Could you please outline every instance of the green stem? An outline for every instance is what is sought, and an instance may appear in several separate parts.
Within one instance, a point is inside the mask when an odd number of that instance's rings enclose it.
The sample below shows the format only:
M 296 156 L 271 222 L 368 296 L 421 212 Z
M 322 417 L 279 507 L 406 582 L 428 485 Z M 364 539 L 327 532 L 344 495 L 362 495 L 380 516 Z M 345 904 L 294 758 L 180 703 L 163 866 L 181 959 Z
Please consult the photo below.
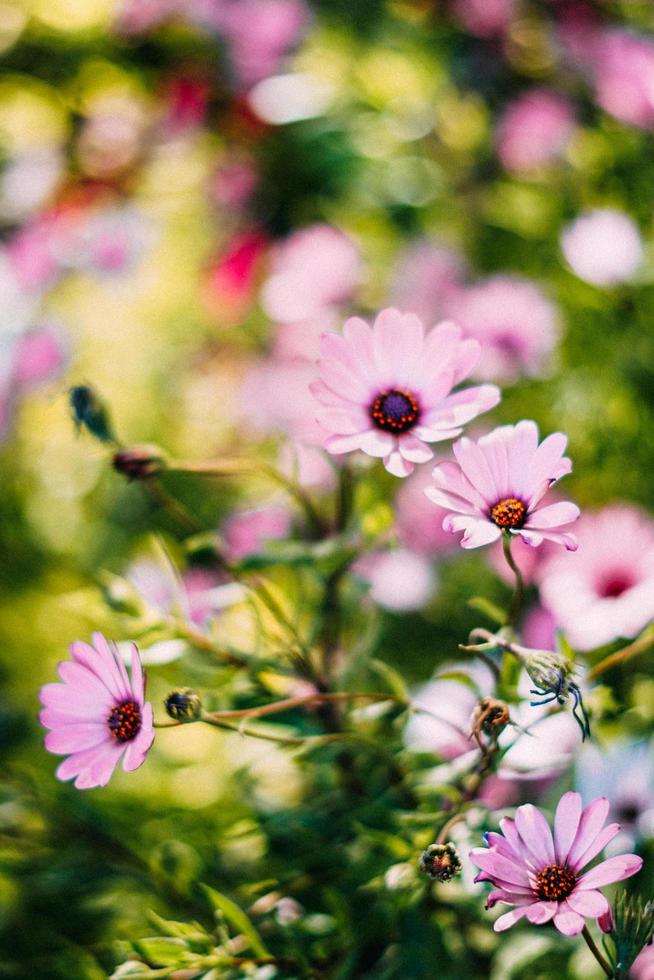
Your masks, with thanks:
M 516 624 L 521 608 L 524 596 L 524 580 L 511 552 L 511 537 L 509 533 L 504 533 L 502 537 L 503 551 L 505 559 L 515 576 L 515 587 L 506 623 L 507 626 L 514 628 Z
M 220 710 L 206 714 L 204 720 L 210 718 L 214 720 L 226 720 L 238 718 L 257 718 L 283 712 L 303 705 L 354 700 L 368 700 L 374 702 L 380 702 L 389 701 L 401 703 L 397 698 L 390 694 L 382 693 L 352 692 L 333 692 L 329 693 L 318 693 L 293 697 L 280 701 L 251 708 L 230 710 Z
M 587 674 L 587 679 L 591 680 L 596 678 L 608 670 L 623 663 L 627 660 L 642 653 L 647 652 L 654 644 L 654 633 L 648 632 L 647 634 L 638 638 L 627 646 L 607 656 L 597 663 Z
M 587 926 L 585 925 L 581 934 L 586 942 L 591 952 L 607 977 L 611 980 L 614 976 L 613 971 L 597 946 L 590 933 Z

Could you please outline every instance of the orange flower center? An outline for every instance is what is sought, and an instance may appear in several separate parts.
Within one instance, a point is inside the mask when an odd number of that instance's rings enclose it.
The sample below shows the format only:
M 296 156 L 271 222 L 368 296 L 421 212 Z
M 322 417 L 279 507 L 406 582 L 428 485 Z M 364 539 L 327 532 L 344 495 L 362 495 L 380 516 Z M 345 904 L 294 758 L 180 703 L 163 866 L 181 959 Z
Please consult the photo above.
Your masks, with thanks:
M 370 407 L 370 415 L 373 422 L 379 429 L 396 434 L 401 434 L 411 429 L 418 420 L 420 410 L 418 402 L 414 395 L 409 391 L 397 389 L 390 389 L 377 396 Z
M 525 505 L 518 499 L 512 497 L 502 499 L 491 508 L 490 515 L 491 520 L 499 527 L 503 529 L 521 527 L 526 517 L 527 509 Z
M 572 893 L 576 884 L 576 875 L 569 868 L 558 865 L 548 865 L 537 874 L 536 881 L 536 892 L 540 900 L 549 901 L 562 901 Z
M 112 737 L 121 742 L 126 742 L 132 740 L 138 733 L 141 727 L 142 719 L 140 708 L 134 701 L 124 701 L 113 708 L 107 721 Z

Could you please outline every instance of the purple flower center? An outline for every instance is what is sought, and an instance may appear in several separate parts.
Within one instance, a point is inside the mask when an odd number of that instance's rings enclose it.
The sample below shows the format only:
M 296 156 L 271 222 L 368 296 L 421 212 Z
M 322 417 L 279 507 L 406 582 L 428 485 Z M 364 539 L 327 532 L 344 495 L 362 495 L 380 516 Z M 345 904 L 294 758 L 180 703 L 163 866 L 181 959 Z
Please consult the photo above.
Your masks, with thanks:
M 396 434 L 401 434 L 410 430 L 418 420 L 420 412 L 418 401 L 411 392 L 398 389 L 391 389 L 377 396 L 370 407 L 370 415 L 373 422 L 379 429 Z
M 544 901 L 561 901 L 568 897 L 574 890 L 577 879 L 575 873 L 568 868 L 558 865 L 548 865 L 539 872 L 536 877 L 536 892 L 539 898 Z
M 607 576 L 599 583 L 598 593 L 601 598 L 617 598 L 634 586 L 632 578 L 627 574 L 618 572 Z
M 512 497 L 503 499 L 498 502 L 491 508 L 490 515 L 491 520 L 499 527 L 503 529 L 510 528 L 521 528 L 527 515 L 527 508 L 521 501 Z
M 141 728 L 142 720 L 141 712 L 139 706 L 133 701 L 124 701 L 117 705 L 113 708 L 107 721 L 112 737 L 121 742 L 126 742 L 131 740 L 137 735 Z

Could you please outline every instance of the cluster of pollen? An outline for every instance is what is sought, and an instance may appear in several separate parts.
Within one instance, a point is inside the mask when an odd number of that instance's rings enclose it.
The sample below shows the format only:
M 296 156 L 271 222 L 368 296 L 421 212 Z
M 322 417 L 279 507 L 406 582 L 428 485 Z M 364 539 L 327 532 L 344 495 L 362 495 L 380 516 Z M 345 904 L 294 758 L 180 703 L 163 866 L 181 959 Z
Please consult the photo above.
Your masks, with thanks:
M 526 517 L 527 509 L 525 505 L 518 499 L 512 497 L 501 500 L 492 507 L 490 513 L 491 520 L 499 527 L 503 529 L 521 527 Z
M 142 721 L 141 712 L 139 706 L 133 701 L 124 701 L 113 708 L 107 721 L 112 737 L 121 742 L 126 742 L 132 740 L 140 730 Z
M 420 410 L 418 402 L 411 392 L 398 389 L 390 389 L 377 396 L 370 407 L 370 415 L 374 424 L 382 430 L 396 434 L 401 434 L 411 429 L 418 420 Z
M 536 891 L 539 899 L 546 901 L 561 901 L 566 898 L 573 892 L 576 882 L 576 875 L 569 868 L 558 865 L 548 865 L 540 871 L 536 877 Z

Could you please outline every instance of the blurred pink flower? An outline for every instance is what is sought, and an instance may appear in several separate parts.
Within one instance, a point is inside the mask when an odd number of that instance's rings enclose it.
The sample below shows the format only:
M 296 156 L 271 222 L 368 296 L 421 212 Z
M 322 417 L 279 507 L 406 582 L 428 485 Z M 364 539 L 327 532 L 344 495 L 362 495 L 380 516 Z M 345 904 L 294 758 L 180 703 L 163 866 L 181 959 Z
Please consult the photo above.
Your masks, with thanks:
M 575 936 L 585 927 L 585 917 L 598 919 L 609 914 L 610 905 L 598 888 L 627 878 L 639 872 L 644 861 L 634 853 L 612 857 L 581 874 L 584 869 L 619 831 L 619 824 L 604 825 L 609 809 L 609 801 L 601 797 L 594 800 L 583 810 L 580 795 L 570 791 L 561 797 L 556 810 L 553 835 L 543 813 L 531 803 L 518 807 L 514 819 L 505 818 L 500 821 L 501 833 L 490 832 L 483 834 L 487 847 L 473 849 L 469 857 L 481 870 L 474 880 L 491 882 L 497 888 L 487 898 L 487 908 L 499 903 L 516 906 L 495 921 L 494 928 L 497 932 L 505 931 L 525 916 L 531 924 L 538 925 L 552 922 L 563 935 Z
M 23 227 L 7 242 L 7 252 L 18 280 L 26 292 L 43 290 L 53 285 L 61 269 L 61 265 L 56 252 L 56 242 L 55 223 L 50 216 L 45 215 Z
M 368 554 L 359 560 L 354 567 L 360 576 L 368 581 L 370 588 L 370 596 L 376 604 L 395 612 L 406 612 L 419 609 L 424 606 L 433 594 L 436 583 L 436 578 L 430 561 L 422 554 L 416 553 L 404 548 L 398 548 L 392 550 Z
M 499 121 L 497 129 L 498 154 L 502 163 L 507 169 L 517 171 L 528 171 L 551 162 L 561 155 L 567 146 L 574 131 L 575 120 L 574 111 L 569 101 L 553 91 L 545 89 L 533 89 L 524 93 L 508 104 Z
M 630 742 L 621 738 L 600 747 L 587 742 L 577 754 L 575 770 L 575 786 L 584 796 L 605 795 L 611 800 L 611 817 L 621 824 L 621 831 L 612 844 L 610 850 L 614 853 L 619 849 L 632 848 L 636 841 L 654 837 L 654 754 L 650 741 Z
M 274 353 L 277 358 L 292 360 L 301 359 L 305 361 L 315 362 L 320 357 L 320 338 L 326 331 L 337 329 L 338 321 L 336 313 L 326 309 L 312 319 L 300 321 L 281 323 L 276 326 L 274 337 Z
M 208 103 L 211 93 L 210 82 L 205 78 L 180 75 L 169 78 L 162 96 L 163 108 L 163 115 L 161 126 L 163 136 L 168 139 L 176 139 L 187 135 L 202 124 L 205 117 Z
M 93 633 L 93 647 L 79 640 L 71 645 L 72 661 L 60 662 L 58 671 L 63 683 L 46 684 L 41 690 L 40 698 L 44 707 L 40 715 L 41 724 L 50 730 L 44 739 L 47 751 L 70 756 L 57 769 L 57 777 L 63 781 L 75 777 L 75 788 L 84 789 L 106 785 L 122 756 L 124 771 L 133 771 L 143 763 L 154 739 L 152 705 L 144 700 L 144 677 L 137 648 L 132 644 L 131 680 L 114 643 L 108 642 L 100 633 Z
M 528 610 L 521 623 L 520 630 L 523 644 L 531 649 L 544 650 L 554 650 L 556 646 L 556 624 L 551 612 L 539 604 L 535 604 Z
M 205 290 L 205 300 L 212 313 L 222 320 L 238 319 L 247 309 L 253 299 L 254 289 L 261 262 L 268 246 L 267 236 L 256 227 L 238 233 L 229 241 L 217 259 L 213 261 L 208 269 Z
M 461 760 L 456 764 L 463 769 L 478 756 L 478 749 L 470 736 L 473 712 L 480 697 L 492 695 L 495 686 L 490 670 L 482 664 L 457 664 L 444 666 L 442 673 L 452 672 L 469 676 L 472 684 L 468 686 L 454 679 L 437 677 L 415 691 L 412 700 L 417 710 L 412 715 L 404 734 L 405 743 L 414 751 L 431 752 L 445 760 Z M 551 711 L 545 706 L 532 706 L 527 699 L 510 706 L 510 716 L 515 725 L 509 725 L 500 736 L 500 745 L 505 751 L 497 777 L 504 783 L 548 781 L 557 776 L 569 765 L 578 741 L 578 732 L 575 722 L 567 712 Z M 519 694 L 526 699 L 533 684 L 524 671 L 519 680 Z
M 476 376 L 485 380 L 514 381 L 523 374 L 538 375 L 546 366 L 547 359 L 556 345 L 560 331 L 558 314 L 555 306 L 534 283 L 514 276 L 498 275 L 479 282 L 456 293 L 447 305 L 447 314 L 461 326 L 465 334 L 478 340 L 482 347 L 482 356 L 475 372 Z
M 208 620 L 224 609 L 242 601 L 244 594 L 243 587 L 237 583 L 228 581 L 210 569 L 195 567 L 186 569 L 179 579 L 173 567 L 160 561 L 145 558 L 134 561 L 124 575 L 144 600 L 166 615 L 175 611 L 189 621 L 199 626 L 204 626 Z
M 596 41 L 593 47 L 592 65 L 595 87 L 595 96 L 600 106 L 606 111 L 623 122 L 643 128 L 654 127 L 654 41 L 617 28 L 604 31 Z
M 281 506 L 270 505 L 262 508 L 237 512 L 230 515 L 222 526 L 222 535 L 226 545 L 227 554 L 230 560 L 239 560 L 260 551 L 265 542 L 272 539 L 281 539 L 287 536 L 291 526 L 291 516 L 288 510 Z
M 494 37 L 502 34 L 510 24 L 516 7 L 516 0 L 453 0 L 453 9 L 456 16 L 466 30 L 475 35 L 482 37 Z
M 542 505 L 543 498 L 553 483 L 570 472 L 572 467 L 571 460 L 563 455 L 568 439 L 563 433 L 554 433 L 538 444 L 539 434 L 535 421 L 524 420 L 514 426 L 502 426 L 475 442 L 465 437 L 455 442 L 453 449 L 457 462 L 440 462 L 433 471 L 434 484 L 424 491 L 431 501 L 448 511 L 443 520 L 443 528 L 453 533 L 465 532 L 460 544 L 464 548 L 475 548 L 498 540 L 503 533 L 521 537 L 529 546 L 538 546 L 545 540 L 553 541 L 573 552 L 577 547 L 576 539 L 569 531 L 569 526 L 579 517 L 579 507 L 565 500 Z
M 58 377 L 64 369 L 67 361 L 67 347 L 59 331 L 50 326 L 42 326 L 29 329 L 14 339 L 3 353 L 3 363 L 0 375 L 0 440 L 6 435 L 10 427 L 17 404 L 21 397 L 34 388 Z
M 395 476 L 404 477 L 412 472 L 416 464 L 428 461 L 434 454 L 427 444 L 458 436 L 466 423 L 496 405 L 501 397 L 495 385 L 481 385 L 451 394 L 452 388 L 469 375 L 478 361 L 480 349 L 476 340 L 463 340 L 459 327 L 445 321 L 426 334 L 418 316 L 388 309 L 379 313 L 372 328 L 358 317 L 346 320 L 343 336 L 326 332 L 321 341 L 320 379 L 312 384 L 311 390 L 323 407 L 317 418 L 328 434 L 324 448 L 336 455 L 361 450 L 374 457 L 383 457 L 386 469 Z
M 214 175 L 211 188 L 213 195 L 220 205 L 227 210 L 231 211 L 243 209 L 249 202 L 257 187 L 259 180 L 259 176 L 253 162 L 245 158 L 241 159 L 235 158 L 226 160 L 218 169 Z
M 215 8 L 213 24 L 228 42 L 229 55 L 235 81 L 239 88 L 248 89 L 261 80 L 275 73 L 284 58 L 298 41 L 309 24 L 309 9 L 304 0 L 222 0 Z
M 309 226 L 294 233 L 285 241 L 277 245 L 272 257 L 270 275 L 263 285 L 261 293 L 261 303 L 266 313 L 274 320 L 284 322 L 295 322 L 311 320 L 333 307 L 346 302 L 352 297 L 361 277 L 361 260 L 358 248 L 351 238 L 336 228 L 325 224 Z
M 435 322 L 443 318 L 446 306 L 462 287 L 466 271 L 465 260 L 456 251 L 425 239 L 413 242 L 399 256 L 393 273 L 392 304 L 403 311 L 415 313 L 424 323 Z
M 400 484 L 395 501 L 396 526 L 398 537 L 402 545 L 415 553 L 433 556 L 446 554 L 456 548 L 456 542 L 452 535 L 442 528 L 442 518 L 425 495 L 425 488 L 431 484 L 431 474 L 428 468 L 420 468 Z M 527 549 L 532 553 L 534 549 Z
M 593 649 L 621 637 L 630 638 L 640 632 L 654 617 L 654 521 L 634 506 L 615 504 L 593 514 L 585 514 L 575 526 L 580 548 L 577 554 L 562 561 L 557 556 L 548 561 L 542 568 L 540 590 L 541 600 L 574 647 L 584 650 Z
M 635 222 L 623 212 L 608 208 L 593 210 L 579 216 L 563 230 L 560 240 L 562 251 L 573 272 L 580 278 L 589 283 L 601 287 L 610 287 L 633 279 L 643 261 L 644 253 L 640 232 Z
M 650 944 L 645 946 L 634 962 L 629 973 L 630 980 L 654 980 L 654 945 Z

